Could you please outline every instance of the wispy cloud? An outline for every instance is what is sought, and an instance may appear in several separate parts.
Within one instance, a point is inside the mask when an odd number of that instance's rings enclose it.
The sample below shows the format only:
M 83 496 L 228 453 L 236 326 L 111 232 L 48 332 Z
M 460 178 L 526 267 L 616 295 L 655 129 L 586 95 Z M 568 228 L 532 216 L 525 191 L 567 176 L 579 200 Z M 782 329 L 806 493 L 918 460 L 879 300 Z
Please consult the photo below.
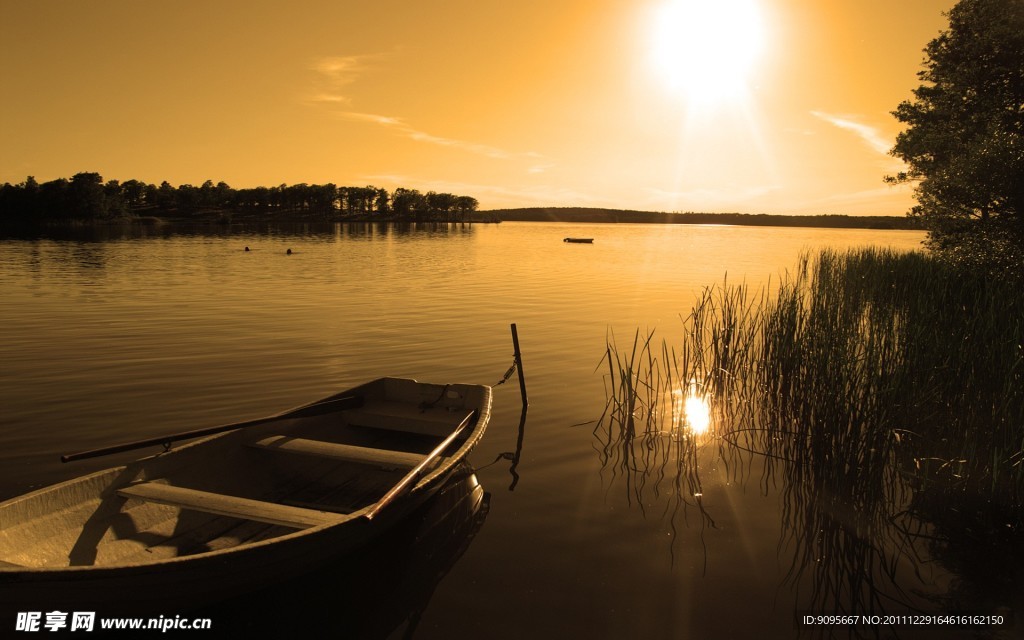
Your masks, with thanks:
M 357 80 L 370 68 L 372 61 L 382 58 L 384 54 L 365 54 L 345 56 L 326 56 L 315 59 L 311 64 L 311 68 L 316 74 L 315 84 L 316 92 L 307 99 L 315 103 L 340 104 L 351 104 L 351 98 L 345 94 L 344 89 Z
M 535 152 L 517 153 L 489 145 L 437 135 L 412 126 L 400 117 L 351 110 L 352 100 L 346 91 L 347 87 L 361 78 L 373 67 L 373 63 L 384 58 L 389 54 L 364 54 L 360 55 L 320 57 L 312 62 L 311 68 L 316 72 L 315 92 L 307 99 L 309 103 L 332 109 L 335 115 L 348 120 L 372 124 L 389 129 L 397 135 L 419 142 L 456 149 L 494 159 L 527 158 L 536 160 L 544 157 Z M 550 165 L 537 164 L 542 171 Z
M 348 111 L 340 111 L 336 114 L 345 119 L 375 124 L 390 129 L 397 135 L 419 142 L 445 147 L 458 149 L 482 156 L 497 159 L 527 158 L 532 159 L 543 158 L 540 154 L 533 152 L 517 153 L 489 145 L 474 142 L 435 135 L 416 128 L 408 124 L 403 118 L 362 112 Z
M 819 111 L 810 111 L 812 115 L 839 128 L 853 133 L 872 149 L 879 153 L 888 155 L 889 150 L 893 147 L 893 142 L 889 140 L 874 127 L 859 121 L 857 116 L 832 114 Z
M 392 117 L 376 114 L 357 112 L 345 111 L 337 114 L 347 119 L 352 120 L 371 123 L 387 127 L 406 128 L 407 125 L 399 118 Z
M 365 61 L 368 56 L 352 55 L 354 56 L 333 56 L 320 58 L 314 61 L 313 69 L 324 76 L 331 82 L 338 85 L 349 84 L 365 69 Z

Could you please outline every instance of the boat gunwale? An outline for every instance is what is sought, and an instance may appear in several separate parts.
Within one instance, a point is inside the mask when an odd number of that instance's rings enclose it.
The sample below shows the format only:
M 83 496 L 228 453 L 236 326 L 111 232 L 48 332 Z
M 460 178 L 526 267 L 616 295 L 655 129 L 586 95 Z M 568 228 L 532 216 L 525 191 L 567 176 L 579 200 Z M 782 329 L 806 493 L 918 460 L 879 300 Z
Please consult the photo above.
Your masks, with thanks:
M 98 565 L 34 566 L 0 564 L 0 579 L 6 574 L 22 576 L 28 579 L 83 574 L 121 573 L 134 570 L 142 571 L 184 563 L 212 560 L 221 557 L 253 552 L 275 544 L 323 534 L 327 530 L 367 527 L 383 530 L 387 525 L 379 525 L 381 518 L 372 520 L 366 517 L 378 502 L 374 502 L 348 514 L 347 518 L 341 521 L 324 523 L 265 539 L 216 550 L 139 562 L 115 563 Z M 459 384 L 463 386 L 481 390 L 480 405 L 471 408 L 476 411 L 471 430 L 458 449 L 422 477 L 405 493 L 398 498 L 394 508 L 383 511 L 385 521 L 391 521 L 396 514 L 406 515 L 402 503 L 432 487 L 440 488 L 443 479 L 459 464 L 463 462 L 482 437 L 489 422 L 493 399 L 493 391 L 489 385 Z M 106 475 L 118 475 L 133 466 L 179 454 L 218 439 L 227 438 L 242 431 L 245 427 L 202 437 L 170 450 L 143 457 L 130 463 L 99 470 L 25 493 L 0 502 L 0 511 L 19 503 L 94 480 Z M 413 379 L 384 377 L 373 380 L 348 390 L 329 396 L 324 400 L 389 380 L 405 380 L 424 385 L 437 383 L 422 383 Z M 115 481 L 108 484 L 96 497 L 102 501 L 108 492 L 116 493 L 117 489 L 132 483 L 119 484 Z

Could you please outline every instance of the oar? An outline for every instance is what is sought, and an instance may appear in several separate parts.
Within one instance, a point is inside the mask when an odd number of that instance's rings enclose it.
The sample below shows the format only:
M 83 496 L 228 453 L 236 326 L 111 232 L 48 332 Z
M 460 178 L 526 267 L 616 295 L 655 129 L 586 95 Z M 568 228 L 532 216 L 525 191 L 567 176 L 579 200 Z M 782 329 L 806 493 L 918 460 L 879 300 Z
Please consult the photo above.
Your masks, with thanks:
M 87 451 L 60 456 L 63 463 L 112 454 L 155 445 L 168 445 L 173 442 L 195 438 L 258 425 L 274 421 L 296 418 L 310 417 L 362 406 L 363 396 L 353 395 L 304 405 L 275 415 L 231 424 L 227 424 L 138 441 Z
M 463 430 L 465 430 L 477 415 L 477 410 L 472 410 L 453 431 L 414 468 L 409 472 L 391 489 L 366 513 L 365 517 L 370 520 L 377 516 L 385 507 L 412 488 L 414 484 L 427 468 L 447 449 Z

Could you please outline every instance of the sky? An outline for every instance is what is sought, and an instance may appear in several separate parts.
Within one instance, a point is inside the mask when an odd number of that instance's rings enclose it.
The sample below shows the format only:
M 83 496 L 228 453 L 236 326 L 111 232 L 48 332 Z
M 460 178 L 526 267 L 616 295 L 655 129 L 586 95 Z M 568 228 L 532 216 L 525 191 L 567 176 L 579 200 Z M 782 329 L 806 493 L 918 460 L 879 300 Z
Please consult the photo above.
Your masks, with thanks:
M 477 197 L 481 209 L 544 206 L 602 207 L 639 210 L 804 214 L 903 215 L 913 203 L 911 187 L 886 185 L 882 178 L 903 166 L 888 153 L 901 126 L 890 114 L 918 86 L 924 46 L 944 29 L 953 0 L 437 0 L 313 0 L 37 1 L 0 0 L 0 182 L 21 183 L 30 175 L 42 182 L 93 170 L 110 179 L 198 185 L 208 179 L 238 188 L 302 183 L 430 190 Z

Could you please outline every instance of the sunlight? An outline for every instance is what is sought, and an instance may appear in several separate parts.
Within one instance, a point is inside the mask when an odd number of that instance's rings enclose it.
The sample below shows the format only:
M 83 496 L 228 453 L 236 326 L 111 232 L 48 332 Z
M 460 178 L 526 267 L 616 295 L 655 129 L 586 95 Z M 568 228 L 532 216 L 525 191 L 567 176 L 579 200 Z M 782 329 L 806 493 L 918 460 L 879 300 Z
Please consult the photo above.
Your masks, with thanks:
M 744 100 L 749 77 L 761 52 L 764 38 L 762 18 L 755 0 L 671 0 L 656 13 L 651 42 L 653 63 L 661 79 L 669 89 L 682 93 L 691 104 L 710 106 Z
M 684 406 L 684 411 L 690 431 L 696 435 L 701 435 L 707 433 L 710 427 L 710 409 L 706 399 L 700 396 L 691 395 L 686 398 Z
M 676 388 L 672 394 L 673 405 L 672 409 L 673 423 L 673 434 L 685 431 L 698 436 L 706 434 L 710 429 L 711 423 L 710 406 L 706 397 L 697 391 L 697 384 L 695 379 L 691 379 L 688 388 Z

